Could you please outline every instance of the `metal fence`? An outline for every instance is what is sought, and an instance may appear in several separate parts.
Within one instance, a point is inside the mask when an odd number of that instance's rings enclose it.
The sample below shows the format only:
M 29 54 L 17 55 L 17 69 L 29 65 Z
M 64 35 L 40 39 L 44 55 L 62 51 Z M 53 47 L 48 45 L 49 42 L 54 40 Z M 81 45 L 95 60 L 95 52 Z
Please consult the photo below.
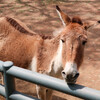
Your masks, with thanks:
M 89 100 L 100 100 L 100 91 L 93 89 L 83 86 L 76 84 L 68 84 L 62 80 L 52 77 L 45 75 L 30 71 L 31 70 L 27 70 L 19 67 L 13 66 L 13 63 L 9 61 L 5 62 L 0 61 L 0 72 L 3 72 L 4 80 L 4 85 L 1 85 L 0 83 L 0 95 L 4 96 L 6 99 L 7 100 L 39 100 L 39 99 L 29 96 L 26 95 L 15 90 L 15 88 L 14 77 L 30 82 L 49 88 L 62 92 L 68 94 L 84 99 Z

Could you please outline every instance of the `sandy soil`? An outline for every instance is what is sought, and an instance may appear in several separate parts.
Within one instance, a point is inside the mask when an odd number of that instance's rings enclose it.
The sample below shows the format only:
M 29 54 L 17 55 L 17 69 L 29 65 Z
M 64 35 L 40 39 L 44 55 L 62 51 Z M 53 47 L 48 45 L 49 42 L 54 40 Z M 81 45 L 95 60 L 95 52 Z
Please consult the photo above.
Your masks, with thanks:
M 100 20 L 100 1 L 98 0 L 85 0 L 82 2 L 83 0 L 66 0 L 66 2 L 61 2 L 61 0 L 58 0 L 57 2 L 50 2 L 50 0 L 29 0 L 8 0 L 10 1 L 4 0 L 0 0 L 0 16 L 11 16 L 21 20 L 29 26 L 29 28 L 36 32 L 40 34 L 44 33 L 45 34 L 50 34 L 56 29 L 62 27 L 62 24 L 56 12 L 55 7 L 56 4 L 60 5 L 61 9 L 65 12 L 70 16 L 72 17 L 77 15 L 81 17 L 83 21 L 94 22 L 98 20 Z M 92 88 L 99 90 L 100 90 L 100 65 L 100 36 L 100 25 L 99 25 L 93 29 L 89 30 L 88 37 L 88 42 L 85 49 L 85 54 L 84 61 L 79 71 L 80 71 L 80 76 L 77 82 L 77 84 L 79 84 Z M 33 84 L 16 79 L 16 87 L 18 91 L 31 95 L 35 94 L 35 92 Z M 55 91 L 54 93 L 53 100 L 81 100 L 81 99 L 68 95 L 60 93 Z M 0 96 L 0 100 L 4 100 L 3 97 Z M 55 1 L 57 0 L 51 0 L 51 1 Z M 77 1 L 82 1 L 80 2 L 75 2 Z M 65 0 L 62 0 L 63 1 Z

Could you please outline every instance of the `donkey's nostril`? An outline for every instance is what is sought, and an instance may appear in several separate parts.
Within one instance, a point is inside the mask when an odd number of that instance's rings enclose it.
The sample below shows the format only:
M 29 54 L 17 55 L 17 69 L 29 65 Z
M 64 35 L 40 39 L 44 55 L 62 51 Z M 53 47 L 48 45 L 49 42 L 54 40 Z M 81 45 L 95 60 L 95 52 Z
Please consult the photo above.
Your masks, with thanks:
M 76 76 L 75 74 L 74 78 L 78 78 L 79 74 L 80 73 L 76 73 Z
M 66 74 L 63 70 L 62 73 L 64 76 Z

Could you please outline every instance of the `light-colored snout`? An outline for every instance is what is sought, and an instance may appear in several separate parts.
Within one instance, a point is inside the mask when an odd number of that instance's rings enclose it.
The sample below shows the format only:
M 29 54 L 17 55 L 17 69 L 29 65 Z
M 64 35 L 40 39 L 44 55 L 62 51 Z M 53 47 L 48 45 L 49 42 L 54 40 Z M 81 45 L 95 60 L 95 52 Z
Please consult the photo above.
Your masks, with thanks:
M 72 62 L 67 62 L 63 71 L 62 72 L 62 76 L 65 80 L 67 83 L 75 83 L 79 75 L 79 73 L 77 69 L 77 64 Z

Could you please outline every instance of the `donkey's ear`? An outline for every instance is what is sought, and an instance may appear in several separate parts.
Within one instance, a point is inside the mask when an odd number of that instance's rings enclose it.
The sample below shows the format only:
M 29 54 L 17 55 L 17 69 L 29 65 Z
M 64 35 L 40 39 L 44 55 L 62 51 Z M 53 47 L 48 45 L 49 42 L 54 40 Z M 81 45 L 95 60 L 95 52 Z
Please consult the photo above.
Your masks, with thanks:
M 56 9 L 59 16 L 64 26 L 67 26 L 71 21 L 70 17 L 68 17 L 68 15 L 63 12 L 62 11 L 59 7 L 60 6 L 56 6 Z
M 93 28 L 98 25 L 100 24 L 100 20 L 92 24 L 88 23 L 84 23 L 84 28 L 87 30 L 91 28 Z

